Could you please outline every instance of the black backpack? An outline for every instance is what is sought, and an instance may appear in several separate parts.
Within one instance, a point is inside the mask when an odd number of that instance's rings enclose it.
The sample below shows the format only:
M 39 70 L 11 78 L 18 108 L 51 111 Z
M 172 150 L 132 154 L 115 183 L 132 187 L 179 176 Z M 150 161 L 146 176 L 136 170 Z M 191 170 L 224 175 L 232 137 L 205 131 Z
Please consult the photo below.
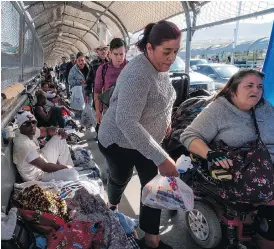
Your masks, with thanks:
M 183 154 L 186 153 L 186 150 L 180 141 L 180 136 L 184 131 L 192 122 L 203 109 L 210 103 L 215 99 L 215 95 L 208 96 L 208 93 L 204 92 L 204 96 L 199 96 L 193 97 L 191 96 L 196 95 L 196 92 L 193 92 L 194 95 L 190 94 L 190 98 L 184 101 L 173 113 L 171 126 L 172 130 L 170 136 L 164 140 L 163 145 L 164 148 L 173 159 L 176 160 Z M 199 91 L 199 94 L 203 94 L 203 92 Z
M 4 249 L 37 249 L 35 237 L 33 233 L 24 221 L 18 215 L 16 225 L 12 238 L 9 240 L 2 240 L 1 243 L 1 248 Z
M 101 102 L 101 103 L 108 107 L 109 107 L 110 99 L 112 95 L 116 85 L 116 82 L 114 83 L 106 90 L 101 94 L 100 93 L 99 98 Z M 106 73 L 108 69 L 108 63 L 105 63 L 103 66 L 102 70 L 102 74 L 103 86 L 105 83 L 105 79 Z

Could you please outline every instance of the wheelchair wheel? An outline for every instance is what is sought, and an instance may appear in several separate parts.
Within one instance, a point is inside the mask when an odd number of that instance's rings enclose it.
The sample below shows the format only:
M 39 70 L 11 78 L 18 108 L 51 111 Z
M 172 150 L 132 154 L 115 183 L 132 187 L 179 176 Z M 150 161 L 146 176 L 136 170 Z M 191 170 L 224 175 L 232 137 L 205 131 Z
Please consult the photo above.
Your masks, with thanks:
M 205 248 L 214 248 L 220 244 L 222 237 L 222 231 L 221 227 L 220 222 L 217 216 L 210 206 L 203 202 L 199 201 L 195 201 L 194 210 L 186 212 L 185 217 L 187 227 L 191 235 L 194 240 L 200 247 Z

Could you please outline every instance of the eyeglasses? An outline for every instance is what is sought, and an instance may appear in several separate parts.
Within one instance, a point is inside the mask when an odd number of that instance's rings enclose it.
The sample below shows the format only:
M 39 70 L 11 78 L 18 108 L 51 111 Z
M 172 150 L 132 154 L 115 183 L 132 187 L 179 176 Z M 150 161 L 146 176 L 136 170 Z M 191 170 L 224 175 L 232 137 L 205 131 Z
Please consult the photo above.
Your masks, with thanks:
M 36 125 L 37 123 L 38 122 L 34 120 L 32 121 L 26 121 L 26 122 L 22 124 L 22 126 L 29 127 L 32 125 Z

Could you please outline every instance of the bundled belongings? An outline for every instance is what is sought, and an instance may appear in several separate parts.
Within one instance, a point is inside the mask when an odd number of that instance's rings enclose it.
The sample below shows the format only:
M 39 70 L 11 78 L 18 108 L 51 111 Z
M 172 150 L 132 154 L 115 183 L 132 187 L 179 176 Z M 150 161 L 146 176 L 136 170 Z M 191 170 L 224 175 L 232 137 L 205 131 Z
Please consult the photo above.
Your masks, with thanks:
M 64 220 L 68 220 L 68 216 L 67 205 L 65 201 L 61 199 L 58 195 L 48 191 L 42 190 L 37 184 L 31 186 L 24 189 L 14 196 L 13 199 L 18 207 L 21 208 L 29 210 L 37 210 L 51 214 L 55 215 L 64 219 Z
M 66 249 L 76 248 L 87 249 L 100 249 L 103 244 L 103 228 L 100 222 L 96 223 L 86 222 L 74 220 L 65 224 L 56 231 L 52 231 L 52 232 L 48 237 L 48 249 L 55 249 L 59 248 Z
M 65 225 L 65 220 L 59 217 L 49 213 L 38 211 L 40 210 L 32 210 L 18 209 L 19 214 L 25 222 L 27 222 L 29 227 L 34 231 L 47 235 L 54 231 L 54 232 L 60 228 L 60 227 Z
M 190 98 L 183 102 L 174 113 L 172 117 L 171 129 L 172 129 L 170 136 L 164 140 L 163 145 L 164 148 L 170 155 L 174 160 L 177 160 L 179 156 L 185 152 L 181 142 L 180 141 L 180 137 L 186 127 L 190 125 L 191 123 L 204 108 L 210 103 L 214 100 L 215 94 L 210 96 L 199 96 Z
M 132 248 L 129 244 L 125 233 L 113 211 L 109 210 L 106 204 L 99 195 L 93 195 L 89 193 L 86 189 L 82 188 L 77 191 L 72 199 L 66 199 L 67 204 L 69 209 L 75 211 L 72 211 L 75 215 L 74 219 L 81 221 L 90 222 L 102 222 L 103 226 L 104 233 L 104 237 L 103 241 L 104 243 L 103 247 L 110 249 L 128 249 Z
M 96 179 L 101 178 L 101 172 L 98 166 L 93 159 L 91 151 L 80 147 L 77 147 L 71 152 L 73 161 L 75 168 L 79 173 L 81 175 L 85 174 L 89 175 L 89 179 L 90 178 Z M 83 168 L 80 170 L 78 169 Z

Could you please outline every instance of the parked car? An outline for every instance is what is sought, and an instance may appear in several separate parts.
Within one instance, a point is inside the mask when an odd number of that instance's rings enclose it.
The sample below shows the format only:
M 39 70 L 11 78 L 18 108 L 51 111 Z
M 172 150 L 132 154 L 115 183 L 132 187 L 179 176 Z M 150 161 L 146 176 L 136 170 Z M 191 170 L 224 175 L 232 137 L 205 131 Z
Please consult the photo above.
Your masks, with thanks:
M 191 67 L 195 66 L 199 64 L 208 64 L 208 61 L 205 59 L 190 59 L 190 65 Z
M 190 91 L 196 89 L 204 89 L 212 93 L 215 92 L 215 86 L 214 81 L 210 78 L 202 74 L 195 72 L 190 68 L 189 72 L 190 82 Z M 185 71 L 185 64 L 183 60 L 179 57 L 177 56 L 174 62 L 171 66 L 169 72 L 171 73 L 169 74 L 181 72 L 184 73 Z
M 199 64 L 195 66 L 195 72 L 197 72 L 207 76 L 214 80 L 216 88 L 217 89 L 218 89 L 222 88 L 227 81 L 237 72 L 238 72 L 239 68 L 233 65 L 223 64 L 217 63 L 214 63 L 210 64 Z

